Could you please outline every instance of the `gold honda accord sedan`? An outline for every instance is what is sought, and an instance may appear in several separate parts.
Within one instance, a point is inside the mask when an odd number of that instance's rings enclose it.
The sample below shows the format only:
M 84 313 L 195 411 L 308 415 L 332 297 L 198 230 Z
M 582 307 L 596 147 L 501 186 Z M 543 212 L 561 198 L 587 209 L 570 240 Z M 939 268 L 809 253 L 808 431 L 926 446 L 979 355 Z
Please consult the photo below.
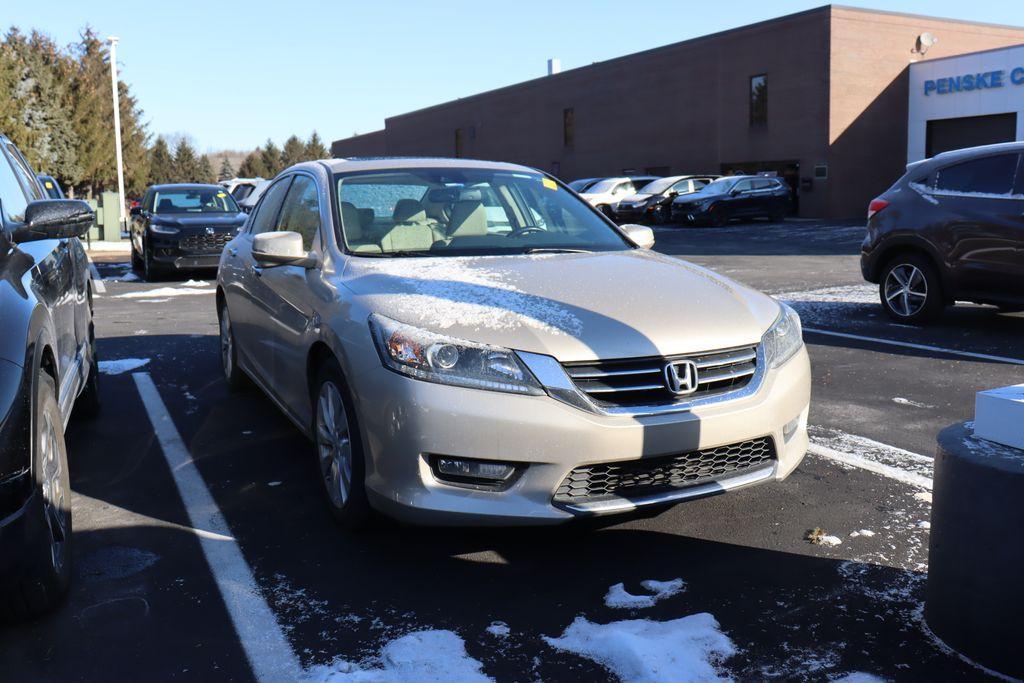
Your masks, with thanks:
M 655 236 L 648 227 L 615 225 L 557 180 L 533 169 L 505 163 L 427 158 L 332 160 L 299 164 L 281 173 L 266 190 L 242 231 L 227 246 L 220 262 L 217 295 L 223 369 L 231 389 L 251 381 L 266 393 L 314 444 L 326 502 L 343 526 L 359 526 L 375 511 L 423 524 L 548 524 L 672 503 L 783 479 L 806 455 L 810 373 L 798 315 L 780 302 L 696 265 L 651 251 Z

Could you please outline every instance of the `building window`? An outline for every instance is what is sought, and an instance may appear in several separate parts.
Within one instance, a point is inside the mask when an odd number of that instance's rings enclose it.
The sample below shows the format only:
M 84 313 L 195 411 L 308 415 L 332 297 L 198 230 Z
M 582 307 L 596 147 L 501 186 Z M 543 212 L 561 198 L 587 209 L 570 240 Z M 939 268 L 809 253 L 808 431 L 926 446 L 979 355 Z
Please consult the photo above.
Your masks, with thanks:
M 764 74 L 750 77 L 750 94 L 749 113 L 750 125 L 763 125 L 767 123 L 768 101 L 767 76 Z
M 563 110 L 563 142 L 565 147 L 572 147 L 574 144 L 575 133 L 574 114 L 574 108 L 567 108 Z
M 463 129 L 457 128 L 454 134 L 454 156 L 457 158 L 462 158 L 464 151 L 464 142 Z

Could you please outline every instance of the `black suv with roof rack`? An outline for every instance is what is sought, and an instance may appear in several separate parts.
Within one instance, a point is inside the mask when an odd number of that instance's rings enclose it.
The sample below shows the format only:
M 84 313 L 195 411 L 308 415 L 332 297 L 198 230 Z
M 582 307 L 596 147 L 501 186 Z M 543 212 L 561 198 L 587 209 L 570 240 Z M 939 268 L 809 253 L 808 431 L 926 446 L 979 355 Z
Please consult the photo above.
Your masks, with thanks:
M 879 285 L 880 302 L 891 319 L 918 325 L 936 317 L 946 306 L 961 301 L 995 305 L 1005 310 L 1024 310 L 1024 143 L 1008 143 L 950 151 L 908 166 L 907 172 L 889 189 L 869 203 L 867 233 L 862 246 L 861 265 L 864 278 Z

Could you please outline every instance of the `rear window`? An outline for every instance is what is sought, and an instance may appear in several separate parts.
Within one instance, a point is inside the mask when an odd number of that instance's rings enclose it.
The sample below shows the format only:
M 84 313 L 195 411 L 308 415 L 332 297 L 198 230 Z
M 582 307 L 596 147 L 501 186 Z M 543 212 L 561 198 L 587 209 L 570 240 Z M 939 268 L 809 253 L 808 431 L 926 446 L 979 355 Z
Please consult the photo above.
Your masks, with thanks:
M 967 161 L 938 170 L 935 185 L 936 190 L 945 192 L 992 195 L 1006 195 L 1012 191 L 1018 163 L 1018 154 L 1004 154 Z

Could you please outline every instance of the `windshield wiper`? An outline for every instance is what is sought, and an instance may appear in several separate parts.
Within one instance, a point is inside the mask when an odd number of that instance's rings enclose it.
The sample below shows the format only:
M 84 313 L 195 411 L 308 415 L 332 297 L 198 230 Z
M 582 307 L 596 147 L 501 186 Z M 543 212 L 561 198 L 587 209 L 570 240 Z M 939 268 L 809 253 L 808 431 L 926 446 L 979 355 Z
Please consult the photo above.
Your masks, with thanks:
M 356 255 L 361 256 L 377 258 L 413 257 L 430 257 L 438 255 L 434 252 L 419 250 L 398 250 L 379 253 L 369 252 L 354 252 Z
M 545 247 L 532 247 L 524 250 L 525 254 L 559 253 L 593 253 L 592 250 L 577 248 Z

